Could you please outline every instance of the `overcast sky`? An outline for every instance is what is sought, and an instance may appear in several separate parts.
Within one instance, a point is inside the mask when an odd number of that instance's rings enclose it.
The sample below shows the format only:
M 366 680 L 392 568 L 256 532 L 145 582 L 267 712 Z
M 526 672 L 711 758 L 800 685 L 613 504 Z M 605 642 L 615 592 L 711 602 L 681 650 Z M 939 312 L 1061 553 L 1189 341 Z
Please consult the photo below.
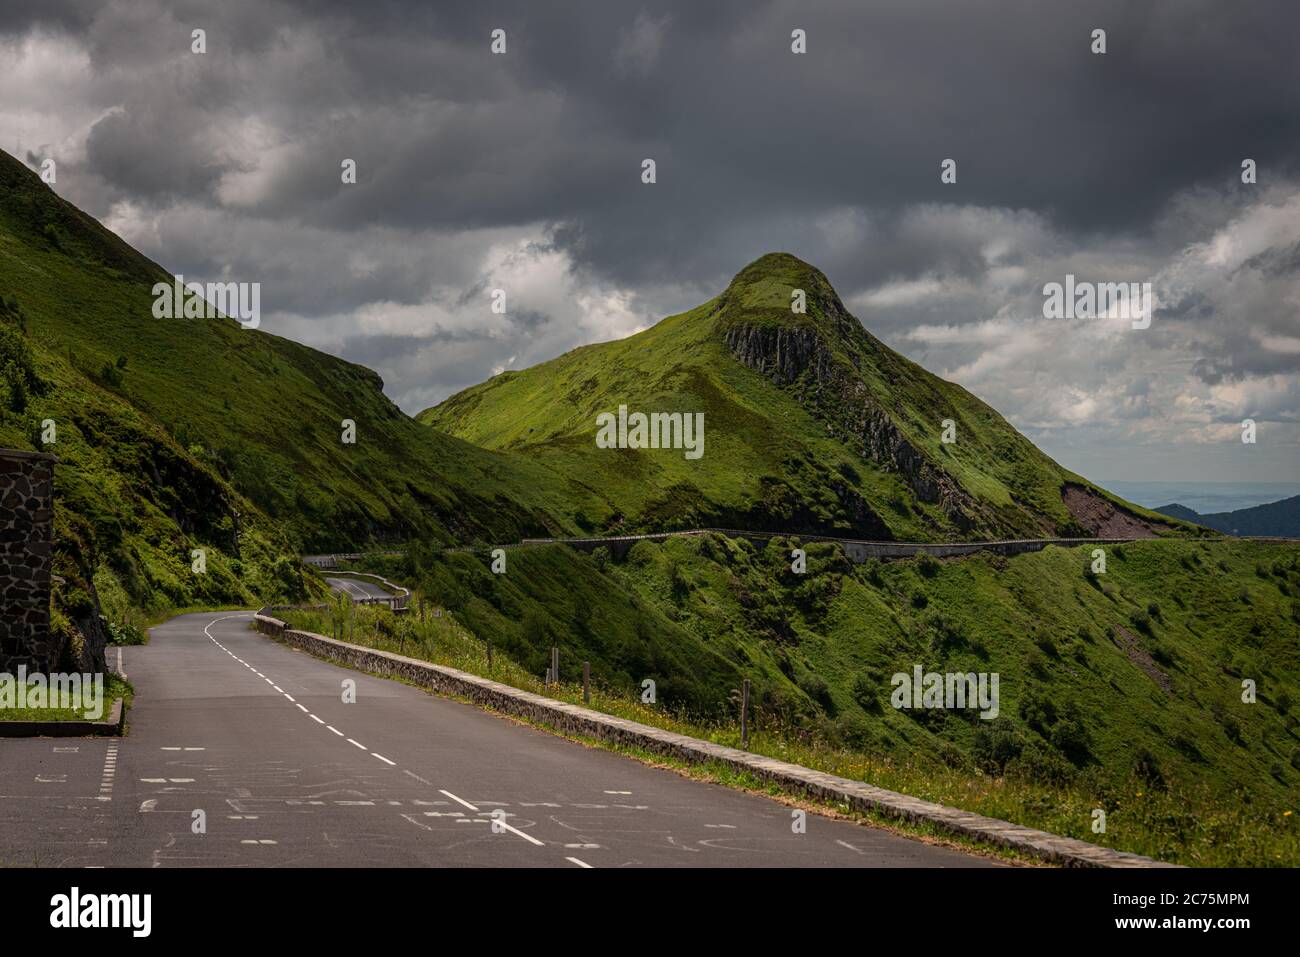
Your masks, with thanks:
M 623 336 L 714 296 L 743 265 L 765 252 L 785 249 L 821 267 L 865 326 L 903 353 L 977 393 L 1062 463 L 1095 479 L 1300 481 L 1300 9 L 1293 0 L 1221 2 L 721 2 L 668 4 L 603 2 L 209 2 L 6 0 L 0 6 L 0 147 L 32 164 L 57 160 L 57 190 L 162 265 L 193 279 L 262 282 L 262 327 L 379 370 L 390 396 L 412 414 L 503 369 L 526 367 L 584 343 Z M 1152 281 L 1158 312 L 1146 331 L 1119 320 L 1044 319 L 1042 287 L 1069 274 L 1091 282 Z M 508 290 L 508 314 L 490 313 L 489 290 Z M 1241 443 L 1241 421 L 1258 421 L 1258 443 Z M 341 183 L 342 159 L 357 161 L 357 184 Z M 939 181 L 943 159 L 957 160 L 957 183 Z M 657 183 L 641 183 L 641 161 L 656 159 Z M 1244 158 L 1257 161 L 1258 183 L 1241 183 Z M 1106 29 L 1106 54 L 1092 54 L 1092 29 Z M 791 53 L 793 29 L 806 30 L 807 54 Z M 506 30 L 506 54 L 490 52 L 493 29 Z M 206 30 L 206 54 L 191 53 L 193 29 Z

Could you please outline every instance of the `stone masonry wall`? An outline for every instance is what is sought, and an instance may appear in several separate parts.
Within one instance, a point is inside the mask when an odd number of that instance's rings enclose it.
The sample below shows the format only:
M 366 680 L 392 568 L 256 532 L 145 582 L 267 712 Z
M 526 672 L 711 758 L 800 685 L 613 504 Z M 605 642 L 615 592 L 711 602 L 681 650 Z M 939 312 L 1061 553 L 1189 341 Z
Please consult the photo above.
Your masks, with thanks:
M 25 664 L 29 670 L 47 672 L 57 664 L 52 660 L 55 650 L 50 640 L 50 612 L 53 468 L 58 459 L 48 454 L 0 449 L 0 672 L 14 673 L 20 664 Z

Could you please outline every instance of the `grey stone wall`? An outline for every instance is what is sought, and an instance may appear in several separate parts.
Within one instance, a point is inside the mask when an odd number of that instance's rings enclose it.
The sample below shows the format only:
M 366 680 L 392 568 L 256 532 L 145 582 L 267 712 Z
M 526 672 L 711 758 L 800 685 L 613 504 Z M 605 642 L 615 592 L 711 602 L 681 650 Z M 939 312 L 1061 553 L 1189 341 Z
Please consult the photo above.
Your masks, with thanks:
M 50 611 L 53 469 L 57 459 L 49 454 L 0 449 L 0 671 L 13 673 L 21 663 L 33 671 L 47 672 L 58 664 L 53 659 L 57 650 L 50 639 Z

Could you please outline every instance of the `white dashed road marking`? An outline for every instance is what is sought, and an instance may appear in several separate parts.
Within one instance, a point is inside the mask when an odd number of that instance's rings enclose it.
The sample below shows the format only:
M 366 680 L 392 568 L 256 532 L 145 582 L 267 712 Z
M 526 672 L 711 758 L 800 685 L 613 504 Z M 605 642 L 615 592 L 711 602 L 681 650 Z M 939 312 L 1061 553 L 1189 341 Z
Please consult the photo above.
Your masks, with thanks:
M 304 713 L 336 735 L 344 738 L 352 745 L 390 766 L 396 767 L 397 763 L 365 746 L 312 713 L 275 683 L 273 679 L 263 674 L 250 664 L 234 654 L 212 635 L 209 629 L 218 622 L 232 618 L 243 618 L 247 615 L 230 615 L 214 619 L 204 627 L 204 634 L 219 648 L 234 660 L 268 683 L 277 692 Z M 498 817 L 489 822 L 486 818 L 474 818 L 456 817 L 457 823 L 491 823 L 499 826 L 499 830 L 508 831 L 536 846 L 544 847 L 546 843 L 522 831 Z M 443 795 L 476 813 L 481 813 L 478 807 L 446 790 L 439 790 Z M 148 783 L 193 783 L 193 779 L 159 779 L 141 779 Z M 566 857 L 566 860 L 581 868 L 592 869 L 591 865 L 575 857 Z M 271 840 L 257 840 L 245 839 L 241 844 L 258 845 L 276 844 Z M 427 786 L 433 787 L 431 783 L 410 771 L 403 769 L 406 774 Z M 463 812 L 425 812 L 430 816 L 445 816 L 450 817 Z M 334 802 L 340 804 L 350 803 L 361 806 L 374 806 L 372 801 Z M 604 793 L 615 795 L 631 795 L 630 791 L 608 790 Z M 586 805 L 590 807 L 605 807 L 605 805 Z M 487 804 L 498 804 L 502 802 L 480 802 Z M 178 748 L 166 748 L 163 750 L 181 750 Z M 310 801 L 311 805 L 325 802 Z M 578 845 L 588 847 L 596 847 L 599 845 Z M 401 802 L 388 802 L 395 805 Z
M 112 798 L 113 780 L 115 775 L 118 745 L 114 743 L 109 746 L 106 753 L 104 766 L 101 776 L 101 784 L 99 790 L 98 800 L 109 802 Z

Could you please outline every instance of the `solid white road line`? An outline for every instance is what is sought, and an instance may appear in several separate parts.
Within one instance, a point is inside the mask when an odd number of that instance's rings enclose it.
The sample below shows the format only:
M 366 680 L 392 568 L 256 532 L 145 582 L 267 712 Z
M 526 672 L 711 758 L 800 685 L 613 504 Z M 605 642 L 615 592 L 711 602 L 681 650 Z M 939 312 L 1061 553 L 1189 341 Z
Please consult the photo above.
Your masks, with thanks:
M 586 863 L 575 857 L 566 857 L 567 860 L 584 869 L 594 869 L 592 865 Z
M 479 810 L 476 806 L 468 802 L 446 790 L 440 789 L 440 793 L 475 812 Z
M 502 819 L 493 819 L 491 823 L 495 826 L 497 826 L 529 841 L 535 845 L 540 846 L 544 846 L 544 842 L 537 839 L 517 829 Z

